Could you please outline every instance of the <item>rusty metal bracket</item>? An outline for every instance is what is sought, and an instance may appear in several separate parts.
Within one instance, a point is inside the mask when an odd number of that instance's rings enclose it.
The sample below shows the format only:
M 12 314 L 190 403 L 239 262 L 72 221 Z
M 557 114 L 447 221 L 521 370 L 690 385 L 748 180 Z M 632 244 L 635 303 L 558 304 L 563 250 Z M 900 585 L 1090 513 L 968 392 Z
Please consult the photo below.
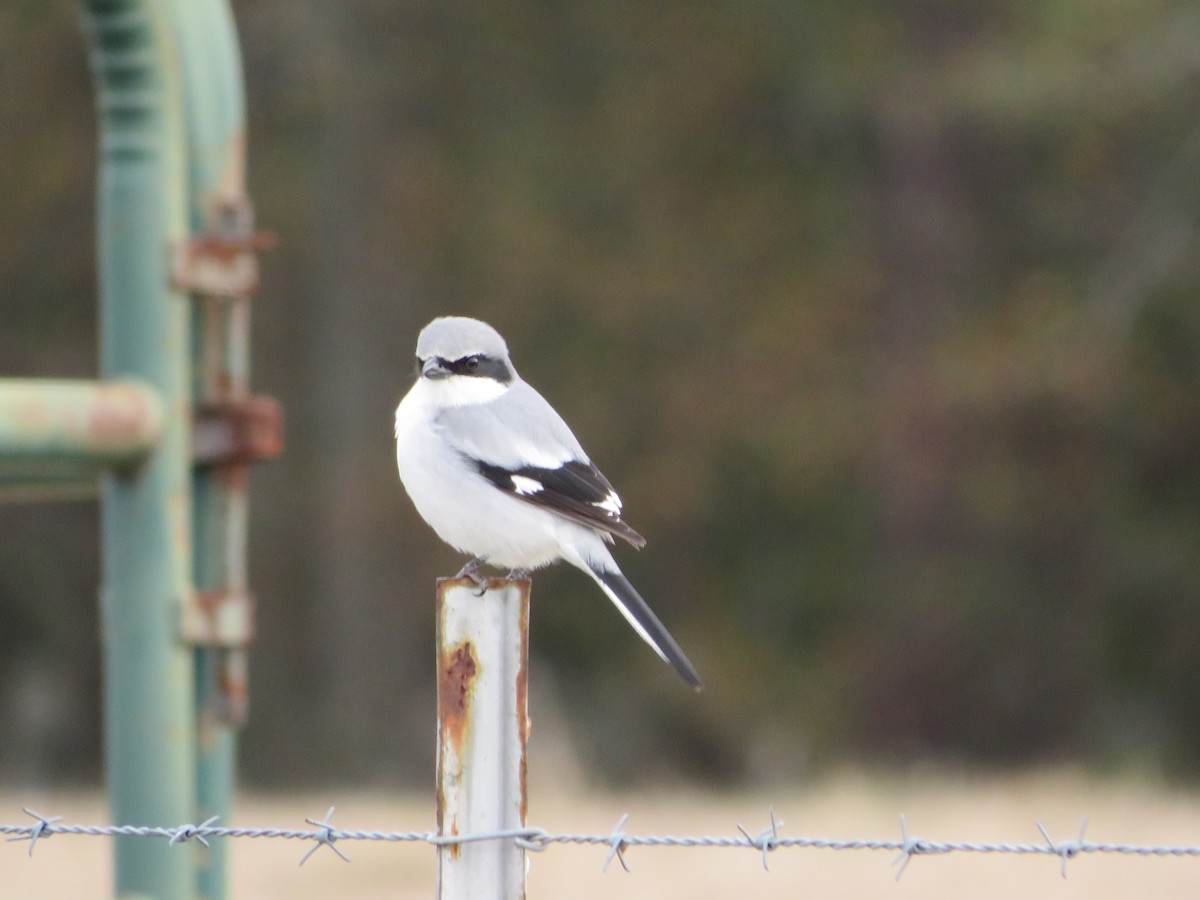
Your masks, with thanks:
M 283 449 L 282 414 L 279 404 L 273 397 L 258 395 L 241 400 L 213 401 L 196 406 L 193 413 L 192 441 L 193 445 L 193 464 L 198 467 L 211 467 L 275 459 L 281 454 Z
M 196 645 L 231 648 L 242 648 L 248 646 L 254 638 L 254 615 L 255 601 L 252 592 L 241 590 L 224 590 L 202 591 L 193 591 L 188 601 L 183 604 L 181 613 L 180 634 L 184 641 Z
M 206 232 L 190 236 L 176 243 L 173 248 L 171 269 L 173 285 L 178 289 L 213 296 L 228 298 L 248 298 L 256 292 L 259 284 L 257 253 L 272 249 L 277 243 L 277 236 L 270 232 L 254 232 L 253 227 L 253 207 L 247 197 L 225 200 L 214 212 L 213 223 Z

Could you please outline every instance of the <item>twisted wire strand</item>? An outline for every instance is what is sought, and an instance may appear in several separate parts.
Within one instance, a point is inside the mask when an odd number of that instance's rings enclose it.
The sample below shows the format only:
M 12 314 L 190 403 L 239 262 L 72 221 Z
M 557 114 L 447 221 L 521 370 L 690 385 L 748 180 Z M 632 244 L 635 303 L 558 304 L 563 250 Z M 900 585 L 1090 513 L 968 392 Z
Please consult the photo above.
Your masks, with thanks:
M 349 860 L 334 844 L 338 842 L 367 841 L 422 843 L 437 847 L 491 840 L 512 840 L 528 850 L 541 851 L 555 845 L 604 846 L 610 850 L 605 866 L 615 858 L 628 870 L 622 852 L 632 847 L 723 848 L 753 849 L 762 853 L 765 868 L 768 854 L 782 849 L 806 849 L 844 851 L 889 851 L 897 854 L 898 878 L 913 857 L 958 853 L 983 854 L 1045 855 L 1061 857 L 1064 877 L 1066 861 L 1082 854 L 1110 854 L 1151 858 L 1200 857 L 1200 845 L 1143 845 L 1083 840 L 1084 821 L 1078 841 L 1054 842 L 1039 822 L 1044 843 L 937 841 L 909 836 L 902 816 L 900 839 L 831 838 L 781 835 L 772 811 L 770 827 L 754 835 L 738 824 L 739 835 L 711 835 L 631 834 L 621 830 L 628 816 L 623 816 L 611 833 L 551 833 L 539 828 L 517 828 L 467 835 L 441 835 L 431 831 L 344 830 L 331 825 L 332 806 L 322 820 L 308 819 L 311 829 L 217 826 L 215 817 L 199 825 L 187 824 L 175 827 L 124 825 L 93 825 L 62 823 L 60 817 L 47 817 L 28 809 L 24 811 L 36 821 L 25 824 L 0 824 L 0 832 L 8 842 L 29 841 L 29 856 L 37 842 L 58 835 L 165 838 L 174 843 L 215 838 L 279 839 L 314 842 L 301 863 L 324 844 L 344 859 Z

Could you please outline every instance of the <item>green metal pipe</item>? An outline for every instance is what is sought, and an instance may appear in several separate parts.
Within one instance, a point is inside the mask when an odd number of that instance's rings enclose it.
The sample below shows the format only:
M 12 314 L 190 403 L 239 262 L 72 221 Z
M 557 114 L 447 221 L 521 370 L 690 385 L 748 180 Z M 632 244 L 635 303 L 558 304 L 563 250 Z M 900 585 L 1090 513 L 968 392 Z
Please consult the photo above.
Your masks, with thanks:
M 84 0 L 85 22 L 97 97 L 100 152 L 98 224 L 101 371 L 105 378 L 132 377 L 150 384 L 161 396 L 165 416 L 160 444 L 142 467 L 102 475 L 102 562 L 101 623 L 104 654 L 106 765 L 113 819 L 118 824 L 165 825 L 191 821 L 195 811 L 192 653 L 177 639 L 178 608 L 191 591 L 191 557 L 188 312 L 186 297 L 171 289 L 167 250 L 186 235 L 184 136 L 173 22 L 162 0 Z M 118 837 L 115 844 L 116 896 L 184 900 L 194 896 L 194 847 Z
M 245 210 L 245 114 L 242 73 L 235 24 L 227 0 L 173 0 L 171 7 L 180 44 L 189 155 L 189 223 L 193 234 L 227 232 L 250 223 L 237 221 L 239 211 Z M 199 821 L 215 815 L 230 823 L 236 776 L 236 726 L 245 715 L 246 681 L 246 649 L 239 647 L 200 646 L 195 649 L 195 702 L 197 721 L 196 795 Z M 198 591 L 244 593 L 246 591 L 247 464 L 197 468 L 193 476 L 194 581 Z M 195 403 L 237 401 L 249 393 L 249 298 L 217 298 L 198 293 L 193 298 L 192 319 L 193 399 Z M 220 841 L 204 852 L 197 874 L 198 897 L 208 900 L 221 900 L 227 895 L 227 842 Z
M 77 463 L 83 471 L 90 466 L 94 476 L 101 466 L 128 466 L 145 458 L 157 444 L 164 426 L 164 410 L 158 392 L 144 382 L 131 380 L 89 381 L 39 379 L 0 379 L 0 455 L 6 461 L 45 461 L 59 468 Z

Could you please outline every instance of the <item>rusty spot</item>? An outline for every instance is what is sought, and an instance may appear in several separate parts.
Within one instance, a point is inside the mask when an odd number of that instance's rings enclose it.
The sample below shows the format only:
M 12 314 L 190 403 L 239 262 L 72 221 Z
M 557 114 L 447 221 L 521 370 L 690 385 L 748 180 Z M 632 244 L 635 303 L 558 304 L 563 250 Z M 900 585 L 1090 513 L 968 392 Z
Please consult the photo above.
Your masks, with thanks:
M 225 666 L 218 674 L 217 688 L 219 705 L 217 711 L 219 721 L 237 726 L 244 726 L 248 720 L 249 704 L 248 684 L 243 673 L 232 671 L 230 666 Z
M 197 607 L 210 617 L 215 617 L 220 607 L 225 600 L 225 595 L 223 591 L 197 591 L 194 596 Z
M 214 395 L 221 397 L 228 397 L 233 393 L 234 379 L 230 372 L 225 369 L 221 369 L 214 375 Z
M 195 236 L 190 240 L 193 252 L 211 255 L 217 259 L 226 262 L 234 260 L 240 253 L 268 251 L 274 249 L 278 242 L 277 235 L 271 232 L 256 232 L 249 235 L 232 237 L 213 234 L 203 234 Z
M 172 272 L 174 286 L 178 289 L 227 298 L 246 298 L 256 292 L 259 284 L 257 254 L 274 248 L 279 241 L 274 233 L 253 231 L 253 209 L 246 197 L 221 203 L 214 214 L 211 229 L 180 241 L 175 245 Z
M 242 648 L 251 643 L 254 636 L 254 621 L 255 599 L 252 593 L 244 589 L 194 590 L 185 602 L 180 626 L 181 636 L 190 643 L 200 646 L 232 648 Z
M 211 302 L 203 302 L 198 305 L 197 311 L 200 321 L 199 355 L 195 362 L 201 383 L 199 394 L 207 403 L 234 397 L 234 381 L 230 368 L 232 361 L 227 359 L 225 352 L 235 333 L 245 334 L 245 327 L 235 327 L 231 321 L 230 305 Z M 239 396 L 244 396 L 247 391 L 241 390 Z
M 469 723 L 470 699 L 478 671 L 474 648 L 470 641 L 463 641 L 442 655 L 439 668 L 438 697 L 439 736 L 437 803 L 440 833 L 444 833 L 442 819 L 445 806 L 443 787 L 446 775 L 444 768 L 447 754 L 452 753 L 454 758 L 461 761 L 465 736 Z M 461 845 L 455 844 L 448 848 L 451 859 L 458 859 Z M 458 835 L 457 816 L 451 822 L 449 833 Z
M 154 408 L 143 393 L 120 386 L 109 386 L 101 389 L 96 396 L 96 402 L 89 408 L 86 426 L 87 436 L 97 444 L 121 444 L 145 439 L 145 437 L 156 433 L 161 425 L 159 410 Z
M 216 746 L 216 742 L 227 726 L 243 726 L 247 720 L 248 698 L 246 654 L 239 650 L 208 650 L 201 668 L 202 681 L 198 683 L 197 734 L 198 748 L 209 752 Z
M 217 479 L 224 489 L 234 493 L 245 494 L 248 487 L 249 475 L 249 465 L 241 463 L 232 463 L 216 469 Z
M 439 719 L 443 736 L 450 739 L 450 745 L 456 747 L 461 756 L 462 739 L 468 722 L 469 699 L 478 669 L 473 646 L 470 641 L 464 641 L 444 654 L 440 665 L 438 692 Z
M 214 401 L 198 405 L 193 412 L 193 463 L 200 466 L 217 466 L 246 463 L 277 458 L 282 453 L 283 441 L 282 412 L 279 403 L 272 397 L 259 395 L 237 400 Z

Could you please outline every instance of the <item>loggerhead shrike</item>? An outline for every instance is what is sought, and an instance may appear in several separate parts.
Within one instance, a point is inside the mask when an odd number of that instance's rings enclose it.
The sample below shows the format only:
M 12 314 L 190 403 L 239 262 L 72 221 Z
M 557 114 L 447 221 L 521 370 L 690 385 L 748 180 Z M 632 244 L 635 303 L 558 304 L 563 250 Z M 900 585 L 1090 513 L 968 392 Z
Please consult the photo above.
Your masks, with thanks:
M 640 549 L 646 540 L 621 519 L 621 501 L 607 479 L 590 460 L 564 421 L 540 394 L 520 378 L 509 359 L 506 343 L 497 331 L 481 321 L 464 317 L 441 317 L 422 329 L 416 349 L 418 379 L 397 408 L 395 429 L 399 475 L 418 512 L 445 543 L 473 557 L 455 577 L 469 577 L 486 586 L 476 571 L 485 563 L 508 569 L 512 578 L 563 559 L 590 575 L 643 639 L 695 689 L 703 687 L 698 673 L 672 636 L 618 568 L 608 547 L 617 536 Z

